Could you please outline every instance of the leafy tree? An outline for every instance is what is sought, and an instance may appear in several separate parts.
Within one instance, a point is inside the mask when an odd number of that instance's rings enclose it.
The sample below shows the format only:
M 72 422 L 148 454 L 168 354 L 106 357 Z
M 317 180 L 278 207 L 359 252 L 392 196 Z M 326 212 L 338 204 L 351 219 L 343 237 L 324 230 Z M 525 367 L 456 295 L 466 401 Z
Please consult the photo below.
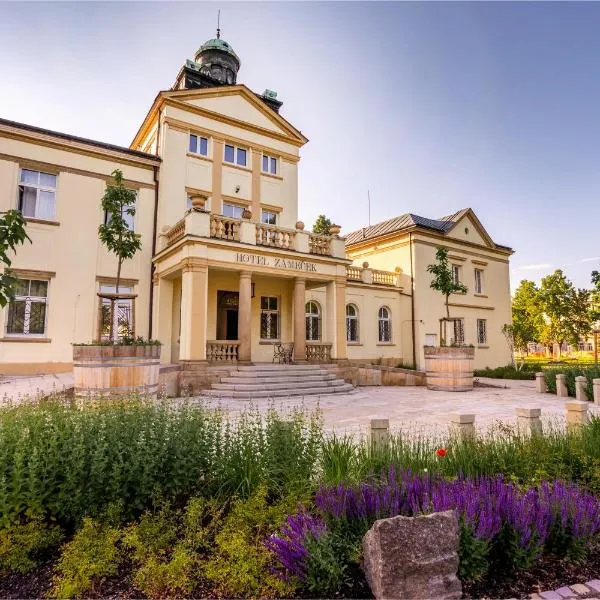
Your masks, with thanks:
M 560 358 L 560 349 L 563 342 L 569 342 L 575 345 L 590 333 L 592 326 L 592 314 L 590 300 L 590 290 L 576 289 L 559 268 L 554 273 L 543 278 L 540 285 L 539 295 L 545 322 L 541 330 L 541 338 L 544 343 L 558 345 L 558 358 Z
M 14 210 L 9 210 L 0 217 L 0 263 L 4 268 L 4 272 L 0 274 L 0 307 L 6 306 L 14 297 L 14 286 L 16 279 L 12 274 L 10 270 L 12 259 L 8 256 L 9 251 L 15 252 L 17 245 L 24 244 L 26 240 L 31 241 L 25 230 L 26 222 L 20 211 Z
M 105 223 L 99 226 L 98 232 L 100 239 L 110 252 L 116 255 L 118 262 L 115 289 L 115 295 L 118 297 L 122 265 L 124 260 L 131 259 L 141 248 L 141 236 L 130 229 L 125 217 L 135 215 L 135 209 L 136 193 L 132 190 L 126 188 L 123 182 L 123 173 L 118 169 L 112 172 L 113 182 L 108 184 L 102 200 L 102 208 L 106 215 Z M 118 328 L 114 327 L 115 301 L 111 298 L 111 339 L 116 342 L 118 338 Z
M 332 225 L 332 221 L 324 215 L 320 214 L 317 219 L 313 226 L 312 231 L 313 233 L 325 235 L 329 235 L 329 230 Z
M 427 272 L 434 275 L 429 287 L 442 293 L 445 298 L 446 318 L 450 320 L 449 307 L 449 298 L 452 293 L 467 293 L 467 287 L 462 283 L 454 280 L 453 271 L 448 259 L 448 249 L 443 247 L 438 247 L 436 251 L 436 262 L 427 266 Z
M 545 324 L 540 295 L 540 291 L 534 282 L 526 280 L 522 280 L 519 286 L 515 291 L 512 302 L 512 332 L 515 349 L 521 354 L 526 352 L 528 342 L 538 342 L 541 338 L 541 331 Z
M 591 280 L 592 284 L 591 297 L 592 313 L 591 317 L 594 322 L 600 321 L 600 272 L 595 270 L 591 274 Z

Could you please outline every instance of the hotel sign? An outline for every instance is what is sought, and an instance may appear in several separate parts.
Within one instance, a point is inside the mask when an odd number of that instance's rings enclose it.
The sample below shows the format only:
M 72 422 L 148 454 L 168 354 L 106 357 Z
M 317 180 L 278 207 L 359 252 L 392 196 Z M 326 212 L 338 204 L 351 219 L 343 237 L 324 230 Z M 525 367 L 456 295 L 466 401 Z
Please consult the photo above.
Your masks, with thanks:
M 283 270 L 292 270 L 312 272 L 317 272 L 316 264 L 302 260 L 278 258 L 274 257 L 269 257 L 246 253 L 236 253 L 236 262 L 244 264 L 271 267 Z

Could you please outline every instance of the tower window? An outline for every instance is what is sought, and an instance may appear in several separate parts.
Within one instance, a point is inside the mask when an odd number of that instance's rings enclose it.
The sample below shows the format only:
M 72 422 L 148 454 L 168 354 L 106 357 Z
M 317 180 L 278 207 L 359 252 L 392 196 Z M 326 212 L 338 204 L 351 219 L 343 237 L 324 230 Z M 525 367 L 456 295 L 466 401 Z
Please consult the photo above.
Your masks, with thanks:
M 235 164 L 242 166 L 247 166 L 247 150 L 245 149 L 226 144 L 224 147 L 224 161 L 228 163 Z
M 208 138 L 191 134 L 189 138 L 189 152 L 197 154 L 204 156 L 208 156 Z
M 277 158 L 265 155 L 263 155 L 262 160 L 262 171 L 266 173 L 277 174 L 278 170 Z

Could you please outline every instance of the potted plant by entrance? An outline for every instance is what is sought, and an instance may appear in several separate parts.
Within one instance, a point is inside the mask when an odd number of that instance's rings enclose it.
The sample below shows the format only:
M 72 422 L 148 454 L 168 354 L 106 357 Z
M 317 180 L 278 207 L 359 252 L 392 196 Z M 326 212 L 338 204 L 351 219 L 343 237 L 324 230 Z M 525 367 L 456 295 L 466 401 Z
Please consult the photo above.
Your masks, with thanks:
M 454 325 L 455 319 L 450 318 L 449 301 L 450 295 L 454 293 L 467 293 L 467 287 L 455 279 L 452 268 L 448 259 L 448 249 L 439 246 L 436 251 L 436 262 L 427 266 L 427 271 L 433 275 L 430 287 L 442 293 L 445 299 L 446 316 L 440 319 L 440 346 L 424 346 L 427 388 L 432 390 L 453 391 L 468 391 L 473 389 L 473 371 L 474 347 L 464 345 L 462 339 L 452 340 L 451 344 L 447 346 L 447 326 L 449 322 Z
M 119 302 L 125 300 L 135 302 L 135 295 L 119 292 L 123 262 L 133 257 L 141 248 L 141 236 L 131 229 L 127 219 L 135 215 L 136 192 L 125 187 L 122 171 L 116 169 L 112 174 L 113 180 L 108 184 L 102 200 L 102 208 L 105 215 L 105 221 L 98 230 L 100 240 L 117 259 L 117 270 L 114 293 L 99 293 L 102 315 L 106 317 L 99 325 L 98 340 L 89 344 L 73 344 L 74 391 L 77 396 L 89 397 L 140 394 L 157 396 L 160 361 L 160 343 L 136 337 L 133 322 L 121 319 L 119 313 Z M 108 322 L 108 340 L 102 341 L 103 325 Z

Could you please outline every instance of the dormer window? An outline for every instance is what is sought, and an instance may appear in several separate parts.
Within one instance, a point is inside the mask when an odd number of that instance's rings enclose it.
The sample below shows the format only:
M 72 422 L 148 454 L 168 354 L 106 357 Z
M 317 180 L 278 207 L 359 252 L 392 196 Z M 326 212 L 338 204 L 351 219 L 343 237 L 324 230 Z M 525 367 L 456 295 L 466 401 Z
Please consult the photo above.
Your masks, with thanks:
M 265 173 L 269 173 L 275 175 L 278 171 L 278 161 L 276 157 L 269 156 L 267 155 L 263 155 L 262 160 L 262 171 Z
M 208 156 L 208 138 L 190 134 L 189 141 L 189 152 L 203 156 Z
M 227 143 L 224 147 L 224 162 L 246 167 L 247 163 L 247 150 L 243 148 L 236 147 L 232 145 L 227 145 Z

